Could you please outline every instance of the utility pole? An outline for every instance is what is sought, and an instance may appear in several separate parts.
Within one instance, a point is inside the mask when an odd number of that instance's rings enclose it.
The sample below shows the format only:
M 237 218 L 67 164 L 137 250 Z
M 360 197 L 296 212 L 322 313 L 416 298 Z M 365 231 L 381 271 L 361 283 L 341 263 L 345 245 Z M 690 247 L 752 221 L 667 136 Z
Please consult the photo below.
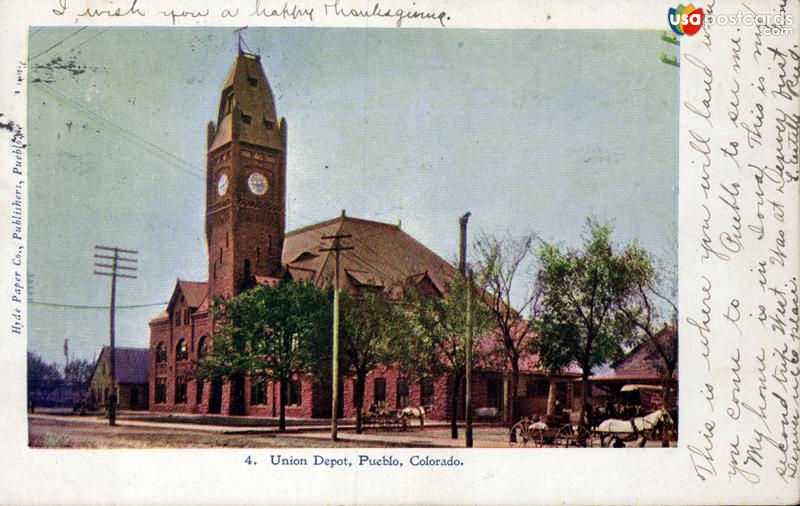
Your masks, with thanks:
M 336 441 L 338 437 L 338 422 L 339 391 L 338 387 L 339 383 L 339 359 L 338 354 L 339 344 L 339 278 L 340 252 L 348 250 L 353 250 L 354 246 L 342 246 L 341 241 L 343 239 L 352 238 L 351 234 L 338 234 L 329 236 L 323 236 L 322 240 L 333 240 L 331 247 L 320 249 L 321 252 L 334 252 L 335 260 L 334 283 L 333 326 L 333 346 L 332 369 L 332 404 L 331 427 L 331 437 L 332 441 Z M 344 217 L 344 211 L 342 211 L 342 217 Z
M 467 226 L 471 213 L 469 211 L 459 218 L 459 260 L 458 269 L 460 273 L 465 279 L 467 283 L 467 297 L 466 320 L 467 332 L 465 346 L 466 359 L 465 364 L 465 412 L 466 422 L 465 431 L 466 447 L 473 447 L 473 441 L 471 401 L 472 357 L 472 293 L 473 277 L 471 268 L 467 274 L 466 260 L 467 240 Z M 458 388 L 457 384 L 454 388 Z
M 95 245 L 95 251 L 94 275 L 111 277 L 111 286 L 109 312 L 110 362 L 110 371 L 111 379 L 108 412 L 109 416 L 109 425 L 114 426 L 116 422 L 116 404 L 117 400 L 115 374 L 115 312 L 116 284 L 117 278 L 137 279 L 133 272 L 137 272 L 137 266 L 131 265 L 136 263 L 138 259 L 130 257 L 137 255 L 137 251 L 115 247 L 99 246 Z M 132 274 L 127 274 L 119 271 L 126 271 Z M 130 256 L 119 256 L 121 254 Z
M 467 327 L 466 346 L 466 375 L 465 396 L 466 426 L 465 430 L 466 438 L 466 447 L 470 448 L 473 447 L 473 428 L 472 419 L 471 396 L 472 365 L 473 331 L 473 286 L 474 278 L 472 269 L 469 269 L 467 279 L 467 308 L 466 323 Z

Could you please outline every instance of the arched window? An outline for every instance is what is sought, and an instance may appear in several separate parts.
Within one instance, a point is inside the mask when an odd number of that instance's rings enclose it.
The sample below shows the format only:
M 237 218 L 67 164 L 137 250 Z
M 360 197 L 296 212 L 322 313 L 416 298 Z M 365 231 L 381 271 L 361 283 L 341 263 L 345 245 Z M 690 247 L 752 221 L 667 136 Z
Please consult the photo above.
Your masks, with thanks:
M 155 356 L 156 363 L 161 363 L 167 361 L 167 351 L 165 346 L 163 342 L 157 345 L 156 352 L 156 358 Z
M 177 344 L 176 349 L 176 361 L 181 361 L 188 360 L 188 351 L 186 343 L 184 339 L 180 339 Z
M 208 340 L 206 336 L 202 336 L 199 341 L 197 351 L 198 349 L 198 358 L 201 359 L 207 355 L 208 351 Z

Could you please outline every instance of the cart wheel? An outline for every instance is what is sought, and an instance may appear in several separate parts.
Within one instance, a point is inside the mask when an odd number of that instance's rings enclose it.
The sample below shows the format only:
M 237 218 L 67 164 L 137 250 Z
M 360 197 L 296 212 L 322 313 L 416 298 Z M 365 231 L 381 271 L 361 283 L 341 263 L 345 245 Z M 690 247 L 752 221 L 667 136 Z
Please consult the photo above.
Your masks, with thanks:
M 536 429 L 532 431 L 531 442 L 532 446 L 537 448 L 541 448 L 545 446 L 545 435 L 543 429 Z
M 531 422 L 526 419 L 522 419 L 512 426 L 511 431 L 511 435 L 516 437 L 511 437 L 510 446 L 519 447 L 524 447 L 533 442 L 532 442 L 533 432 L 530 428 Z
M 591 432 L 586 427 L 579 425 L 565 424 L 567 425 L 562 426 L 556 436 L 555 442 L 557 446 L 568 448 L 571 447 L 590 447 L 593 445 Z
M 592 432 L 588 430 L 588 428 L 582 425 L 577 425 L 574 431 L 574 440 L 577 447 L 589 448 L 593 447 L 593 436 Z
M 563 447 L 567 448 L 572 446 L 573 432 L 572 425 L 567 424 L 561 427 L 557 433 L 554 439 L 554 444 L 558 447 Z

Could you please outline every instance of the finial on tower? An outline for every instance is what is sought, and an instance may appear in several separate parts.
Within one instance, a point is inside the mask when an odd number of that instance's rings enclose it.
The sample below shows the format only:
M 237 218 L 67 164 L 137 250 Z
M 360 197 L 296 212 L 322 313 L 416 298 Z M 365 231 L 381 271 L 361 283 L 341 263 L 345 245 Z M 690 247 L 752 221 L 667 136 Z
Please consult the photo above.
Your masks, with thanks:
M 245 26 L 234 30 L 234 34 L 235 32 L 237 36 L 237 42 L 238 54 L 242 54 L 243 35 L 242 34 L 243 31 L 249 27 Z

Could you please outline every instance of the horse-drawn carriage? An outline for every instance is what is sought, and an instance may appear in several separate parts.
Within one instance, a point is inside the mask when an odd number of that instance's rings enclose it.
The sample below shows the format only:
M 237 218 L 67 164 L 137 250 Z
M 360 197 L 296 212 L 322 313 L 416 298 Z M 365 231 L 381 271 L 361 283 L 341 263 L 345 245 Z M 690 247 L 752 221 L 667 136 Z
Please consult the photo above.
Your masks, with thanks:
M 591 447 L 593 439 L 591 432 L 583 425 L 574 423 L 554 424 L 527 418 L 523 418 L 512 427 L 510 441 L 512 446 L 523 447 Z
M 512 426 L 510 438 L 511 446 L 526 447 L 625 447 L 632 442 L 637 446 L 643 447 L 648 440 L 654 440 L 665 434 L 669 435 L 676 428 L 672 416 L 662 407 L 643 402 L 644 393 L 658 392 L 658 387 L 646 385 L 625 385 L 620 392 L 624 394 L 632 392 L 637 394 L 637 402 L 627 402 L 596 409 L 587 406 L 586 412 L 588 424 L 572 423 L 568 411 L 563 415 L 549 418 L 546 422 L 538 417 L 524 418 Z
M 415 418 L 419 419 L 420 426 L 424 426 L 424 419 L 427 412 L 423 406 L 415 407 L 407 407 L 400 409 L 389 409 L 383 404 L 379 404 L 373 403 L 368 409 L 363 412 L 362 419 L 362 426 L 384 429 L 398 429 L 405 430 L 408 426 L 409 421 Z

